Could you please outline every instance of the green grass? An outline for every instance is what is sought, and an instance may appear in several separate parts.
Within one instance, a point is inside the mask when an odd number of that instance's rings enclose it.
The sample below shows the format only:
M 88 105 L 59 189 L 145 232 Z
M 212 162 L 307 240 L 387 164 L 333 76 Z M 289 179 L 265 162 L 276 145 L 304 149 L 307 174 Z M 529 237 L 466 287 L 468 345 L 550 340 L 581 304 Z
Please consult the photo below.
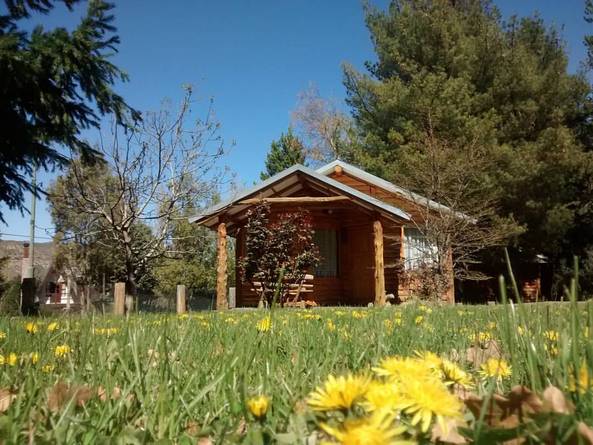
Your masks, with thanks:
M 17 354 L 17 364 L 0 366 L 0 388 L 9 388 L 17 395 L 9 409 L 0 415 L 0 443 L 138 443 L 196 443 L 196 436 L 209 437 L 216 443 L 246 441 L 245 433 L 255 424 L 246 409 L 245 400 L 258 393 L 271 396 L 271 406 L 264 425 L 275 440 L 299 443 L 300 438 L 314 429 L 313 418 L 304 410 L 306 396 L 330 374 L 367 371 L 381 359 L 391 355 L 414 355 L 415 351 L 430 351 L 455 359 L 468 371 L 475 373 L 470 363 L 465 362 L 465 352 L 472 344 L 472 335 L 487 331 L 499 344 L 513 371 L 511 377 L 497 384 L 502 391 L 521 383 L 539 392 L 552 383 L 562 389 L 567 388 L 570 373 L 585 362 L 592 376 L 593 307 L 591 303 L 544 303 L 517 306 L 464 306 L 430 307 L 414 305 L 376 309 L 275 310 L 272 314 L 272 329 L 266 332 L 257 331 L 257 322 L 269 314 L 263 311 L 240 311 L 197 313 L 184 317 L 172 315 L 135 315 L 128 318 L 71 316 L 54 319 L 0 318 L 0 330 L 7 335 L 0 342 L 0 352 L 6 359 L 11 352 Z M 72 385 L 86 385 L 93 395 L 80 407 L 67 395 L 56 410 L 48 398 L 51 388 L 59 381 Z M 593 419 L 593 400 L 591 390 L 570 394 L 576 406 L 576 419 Z M 58 345 L 68 345 L 72 351 L 64 358 L 54 357 Z M 121 397 L 96 397 L 97 388 L 103 388 L 109 396 L 116 387 L 121 393 Z M 36 334 L 27 333 L 25 326 L 28 321 L 39 324 Z M 558 342 L 547 340 L 545 331 L 559 332 Z M 48 333 L 48 324 L 53 321 L 60 323 L 57 330 Z M 485 383 L 475 390 L 484 393 L 492 386 Z M 39 362 L 32 364 L 30 353 L 39 353 Z M 115 327 L 111 336 L 98 330 Z

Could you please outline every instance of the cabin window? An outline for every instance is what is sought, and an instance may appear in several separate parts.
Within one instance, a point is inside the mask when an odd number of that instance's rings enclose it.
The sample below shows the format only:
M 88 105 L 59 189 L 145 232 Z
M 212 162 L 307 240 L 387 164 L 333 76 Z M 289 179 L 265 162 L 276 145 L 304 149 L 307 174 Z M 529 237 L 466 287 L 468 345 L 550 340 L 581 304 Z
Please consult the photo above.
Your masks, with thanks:
M 315 277 L 336 277 L 338 273 L 338 251 L 337 234 L 336 230 L 328 230 L 322 229 L 320 230 L 316 230 L 314 236 L 314 241 L 319 250 L 320 261 L 318 266 L 315 270 Z
M 429 265 L 437 260 L 437 246 L 429 241 L 423 233 L 419 229 L 406 227 L 404 230 L 404 253 L 405 257 L 404 268 L 407 270 L 412 270 L 420 267 L 424 265 Z

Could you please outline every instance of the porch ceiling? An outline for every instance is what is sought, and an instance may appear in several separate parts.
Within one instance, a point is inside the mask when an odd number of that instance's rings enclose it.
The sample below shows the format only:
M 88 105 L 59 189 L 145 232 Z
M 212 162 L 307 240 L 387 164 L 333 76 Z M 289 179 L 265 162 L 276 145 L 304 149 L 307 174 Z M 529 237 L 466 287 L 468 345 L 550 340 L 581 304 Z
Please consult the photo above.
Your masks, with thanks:
M 230 200 L 217 205 L 189 219 L 190 223 L 196 223 L 214 229 L 219 223 L 224 221 L 231 226 L 244 219 L 248 208 L 254 205 L 253 201 L 244 202 L 248 200 L 276 197 L 289 197 L 299 193 L 306 189 L 315 191 L 324 196 L 344 196 L 348 198 L 348 204 L 357 206 L 380 214 L 386 218 L 400 222 L 411 221 L 410 215 L 400 209 L 361 192 L 304 166 L 296 165 L 264 181 L 255 187 L 239 194 Z M 304 207 L 320 204 L 313 202 L 305 202 L 297 204 Z M 325 203 L 324 207 L 343 205 L 343 201 L 333 203 Z

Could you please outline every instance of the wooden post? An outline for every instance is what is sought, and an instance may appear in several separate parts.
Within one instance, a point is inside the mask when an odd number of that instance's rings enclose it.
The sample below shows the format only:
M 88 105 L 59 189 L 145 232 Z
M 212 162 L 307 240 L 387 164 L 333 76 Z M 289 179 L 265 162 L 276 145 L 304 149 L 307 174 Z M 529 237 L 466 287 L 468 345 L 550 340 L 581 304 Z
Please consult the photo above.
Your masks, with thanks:
M 407 281 L 405 275 L 405 229 L 403 225 L 400 228 L 400 248 L 399 257 L 401 265 L 401 270 L 399 271 L 398 282 L 398 297 L 400 301 L 404 301 L 408 299 L 409 295 L 409 289 Z
M 114 315 L 125 315 L 125 300 L 126 296 L 125 289 L 125 283 L 119 282 L 115 283 L 114 292 Z
M 177 297 L 176 302 L 177 314 L 183 314 L 187 312 L 186 301 L 186 286 L 184 285 L 177 285 Z
M 447 281 L 447 287 L 443 296 L 444 301 L 455 304 L 454 272 L 453 269 L 453 261 L 452 252 L 450 248 L 447 253 L 446 266 L 445 270 Z
M 226 224 L 221 222 L 218 226 L 218 236 L 217 245 L 218 253 L 217 276 L 217 284 L 216 307 L 217 310 L 223 310 L 228 308 L 227 295 L 227 242 L 226 235 L 227 237 Z
M 384 268 L 384 253 L 383 230 L 382 223 L 378 220 L 373 222 L 374 242 L 375 264 L 375 272 L 374 276 L 375 286 L 375 297 L 374 304 L 379 307 L 384 306 L 386 301 Z

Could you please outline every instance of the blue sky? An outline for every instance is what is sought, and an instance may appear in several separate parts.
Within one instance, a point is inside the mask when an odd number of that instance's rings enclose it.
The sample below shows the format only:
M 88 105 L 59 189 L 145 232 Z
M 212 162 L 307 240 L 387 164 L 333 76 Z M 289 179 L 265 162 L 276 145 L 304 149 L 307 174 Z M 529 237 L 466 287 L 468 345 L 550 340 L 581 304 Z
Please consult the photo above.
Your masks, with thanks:
M 115 10 L 116 24 L 121 40 L 120 50 L 113 61 L 130 75 L 130 82 L 118 86 L 118 90 L 132 106 L 140 110 L 156 110 L 164 97 L 177 101 L 182 97 L 182 84 L 194 84 L 197 99 L 214 98 L 216 115 L 222 125 L 222 136 L 236 143 L 226 161 L 244 184 L 251 184 L 259 177 L 270 142 L 286 130 L 290 122 L 290 113 L 296 103 L 298 93 L 314 82 L 322 95 L 341 101 L 344 97 L 341 64 L 347 62 L 362 69 L 364 61 L 374 59 L 373 50 L 363 17 L 361 0 L 260 0 L 256 1 L 226 0 L 164 2 L 157 0 L 128 0 L 119 2 Z M 576 71 L 585 55 L 582 38 L 592 28 L 582 18 L 584 0 L 499 0 L 495 2 L 505 17 L 513 14 L 528 15 L 538 11 L 544 19 L 560 28 L 567 43 L 571 71 Z M 36 15 L 30 22 L 50 27 L 59 26 L 72 27 L 77 23 L 85 5 L 71 13 L 60 7 L 48 16 Z M 0 225 L 1 239 L 24 239 L 6 234 L 27 235 L 29 216 L 10 211 L 0 204 L 8 225 Z M 46 202 L 38 202 L 37 236 L 41 242 L 52 230 Z M 41 181 L 47 185 L 58 173 L 41 173 Z M 387 5 L 387 0 L 370 0 L 381 8 Z M 97 132 L 88 132 L 90 142 L 97 140 Z

